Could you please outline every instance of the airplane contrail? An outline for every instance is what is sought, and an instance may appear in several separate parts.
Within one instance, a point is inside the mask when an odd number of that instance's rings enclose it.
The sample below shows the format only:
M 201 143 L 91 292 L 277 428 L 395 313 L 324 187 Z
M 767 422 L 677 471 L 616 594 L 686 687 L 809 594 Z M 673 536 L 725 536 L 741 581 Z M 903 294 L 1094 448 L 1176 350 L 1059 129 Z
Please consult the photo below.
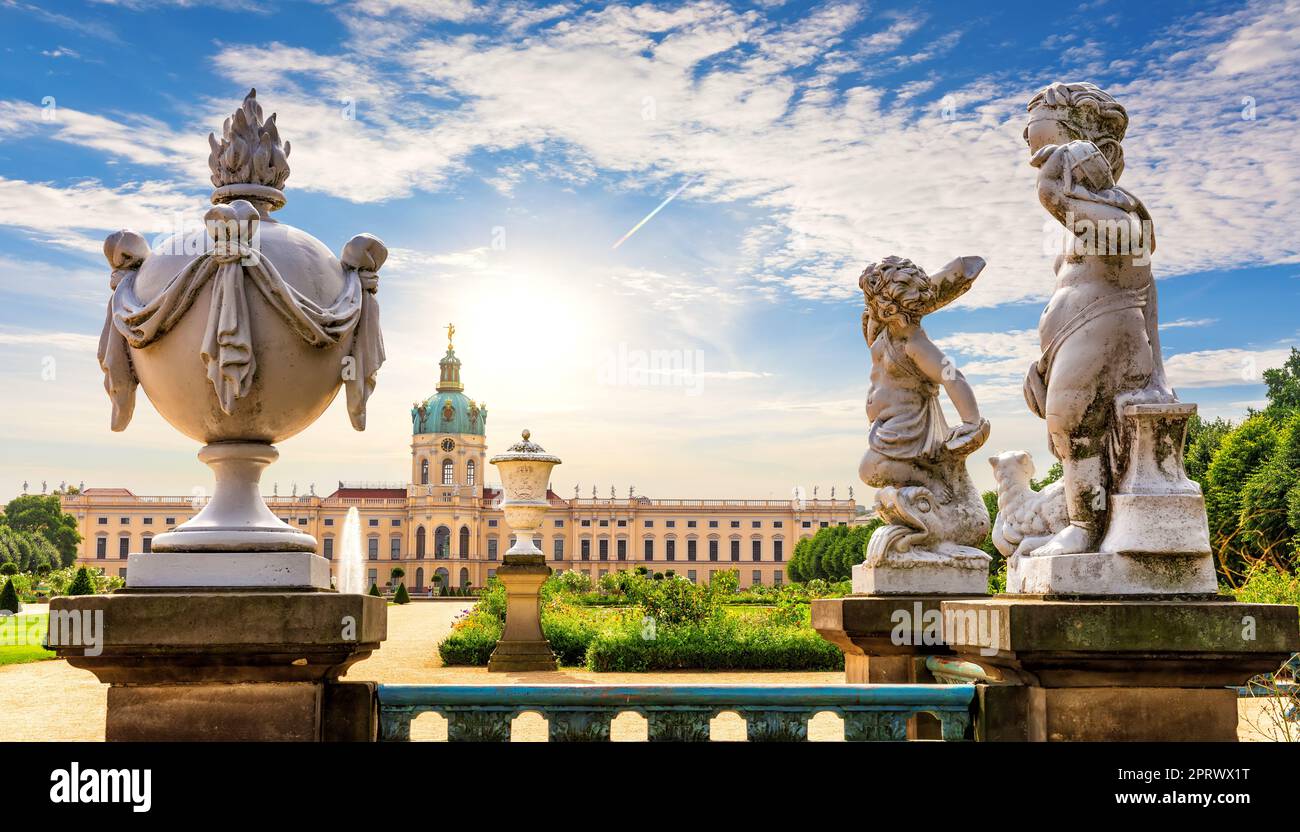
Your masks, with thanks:
M 635 233 L 689 186 L 700 177 L 700 174 L 696 174 L 672 193 L 655 208 L 627 232 L 616 242 L 612 246 L 611 250 L 616 250 Z

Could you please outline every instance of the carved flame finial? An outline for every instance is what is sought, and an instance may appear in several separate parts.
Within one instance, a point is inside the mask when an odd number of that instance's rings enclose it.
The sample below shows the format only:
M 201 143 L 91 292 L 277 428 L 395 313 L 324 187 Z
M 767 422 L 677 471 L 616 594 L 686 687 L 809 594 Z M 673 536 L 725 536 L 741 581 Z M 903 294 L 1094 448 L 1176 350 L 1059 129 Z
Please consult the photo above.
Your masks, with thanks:
M 256 89 L 251 89 L 239 108 L 224 123 L 220 142 L 213 133 L 209 133 L 211 181 L 216 188 L 212 195 L 212 203 L 217 204 L 240 198 L 251 198 L 269 203 L 272 210 L 284 206 L 282 189 L 290 171 L 287 159 L 291 149 L 289 141 L 281 142 L 274 113 L 263 121 L 261 105 L 256 101 Z

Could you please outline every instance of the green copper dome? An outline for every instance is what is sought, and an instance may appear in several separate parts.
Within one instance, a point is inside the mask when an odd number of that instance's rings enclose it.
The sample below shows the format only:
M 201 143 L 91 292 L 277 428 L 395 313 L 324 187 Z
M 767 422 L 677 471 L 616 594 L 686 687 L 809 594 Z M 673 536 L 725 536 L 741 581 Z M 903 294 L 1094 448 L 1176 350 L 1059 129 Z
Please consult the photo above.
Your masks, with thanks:
M 440 361 L 440 378 L 436 393 L 425 400 L 414 404 L 411 410 L 413 434 L 440 433 L 484 435 L 487 412 L 487 406 L 476 402 L 464 394 L 460 374 L 461 363 L 449 341 L 447 353 Z

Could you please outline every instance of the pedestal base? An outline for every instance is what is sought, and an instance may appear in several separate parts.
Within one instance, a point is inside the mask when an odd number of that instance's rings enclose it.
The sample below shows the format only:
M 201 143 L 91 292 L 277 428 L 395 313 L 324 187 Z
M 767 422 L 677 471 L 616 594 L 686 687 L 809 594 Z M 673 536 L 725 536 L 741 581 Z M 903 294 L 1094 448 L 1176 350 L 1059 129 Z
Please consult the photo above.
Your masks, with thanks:
M 327 590 L 331 588 L 329 562 L 320 556 L 307 552 L 165 552 L 133 553 L 128 558 L 127 587 L 134 589 L 202 589 L 209 590 L 223 588 L 289 590 Z
M 488 667 L 488 672 L 514 672 L 556 670 L 558 666 L 556 658 L 542 632 L 540 621 L 540 587 L 551 573 L 541 554 L 515 554 L 507 553 L 502 567 L 497 570 L 497 577 L 505 587 L 507 596 L 506 620 L 502 636 L 490 657 Z
M 1014 558 L 1008 563 L 1007 594 L 1078 597 L 1117 596 L 1165 596 L 1215 595 L 1218 589 L 1212 555 L 1124 554 L 1113 552 L 1100 552 L 1067 555 L 1023 556 Z
M 106 736 L 110 740 L 153 741 L 194 740 L 373 740 L 377 728 L 373 684 L 337 682 L 349 666 L 370 654 L 386 638 L 386 605 L 382 598 L 324 592 L 182 594 L 126 591 L 109 595 L 56 598 L 51 603 L 50 646 L 72 666 L 90 671 L 109 685 Z
M 1255 675 L 1272 672 L 1300 648 L 1296 607 L 1219 601 L 1164 601 L 1156 600 L 1066 601 L 1002 597 L 979 600 L 944 601 L 942 607 L 950 649 L 963 661 L 985 668 L 993 682 L 979 687 L 981 704 L 976 734 L 983 740 L 1235 740 L 1237 730 L 1237 698 L 1229 686 L 1241 685 Z
M 959 568 L 951 565 L 919 563 L 903 567 L 887 562 L 876 565 L 857 564 L 852 567 L 852 588 L 855 595 L 882 596 L 934 595 L 967 596 L 988 594 L 988 568 L 986 560 L 981 568 Z

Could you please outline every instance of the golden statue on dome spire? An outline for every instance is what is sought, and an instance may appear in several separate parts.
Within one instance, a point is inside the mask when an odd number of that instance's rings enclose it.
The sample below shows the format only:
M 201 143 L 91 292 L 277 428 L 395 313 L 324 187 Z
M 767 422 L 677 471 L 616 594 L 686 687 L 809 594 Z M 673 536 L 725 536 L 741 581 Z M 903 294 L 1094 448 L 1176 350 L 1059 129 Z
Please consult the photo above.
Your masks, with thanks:
M 455 327 L 454 323 L 450 323 L 446 326 L 448 341 L 448 349 L 450 352 L 453 348 L 453 342 L 455 331 Z

